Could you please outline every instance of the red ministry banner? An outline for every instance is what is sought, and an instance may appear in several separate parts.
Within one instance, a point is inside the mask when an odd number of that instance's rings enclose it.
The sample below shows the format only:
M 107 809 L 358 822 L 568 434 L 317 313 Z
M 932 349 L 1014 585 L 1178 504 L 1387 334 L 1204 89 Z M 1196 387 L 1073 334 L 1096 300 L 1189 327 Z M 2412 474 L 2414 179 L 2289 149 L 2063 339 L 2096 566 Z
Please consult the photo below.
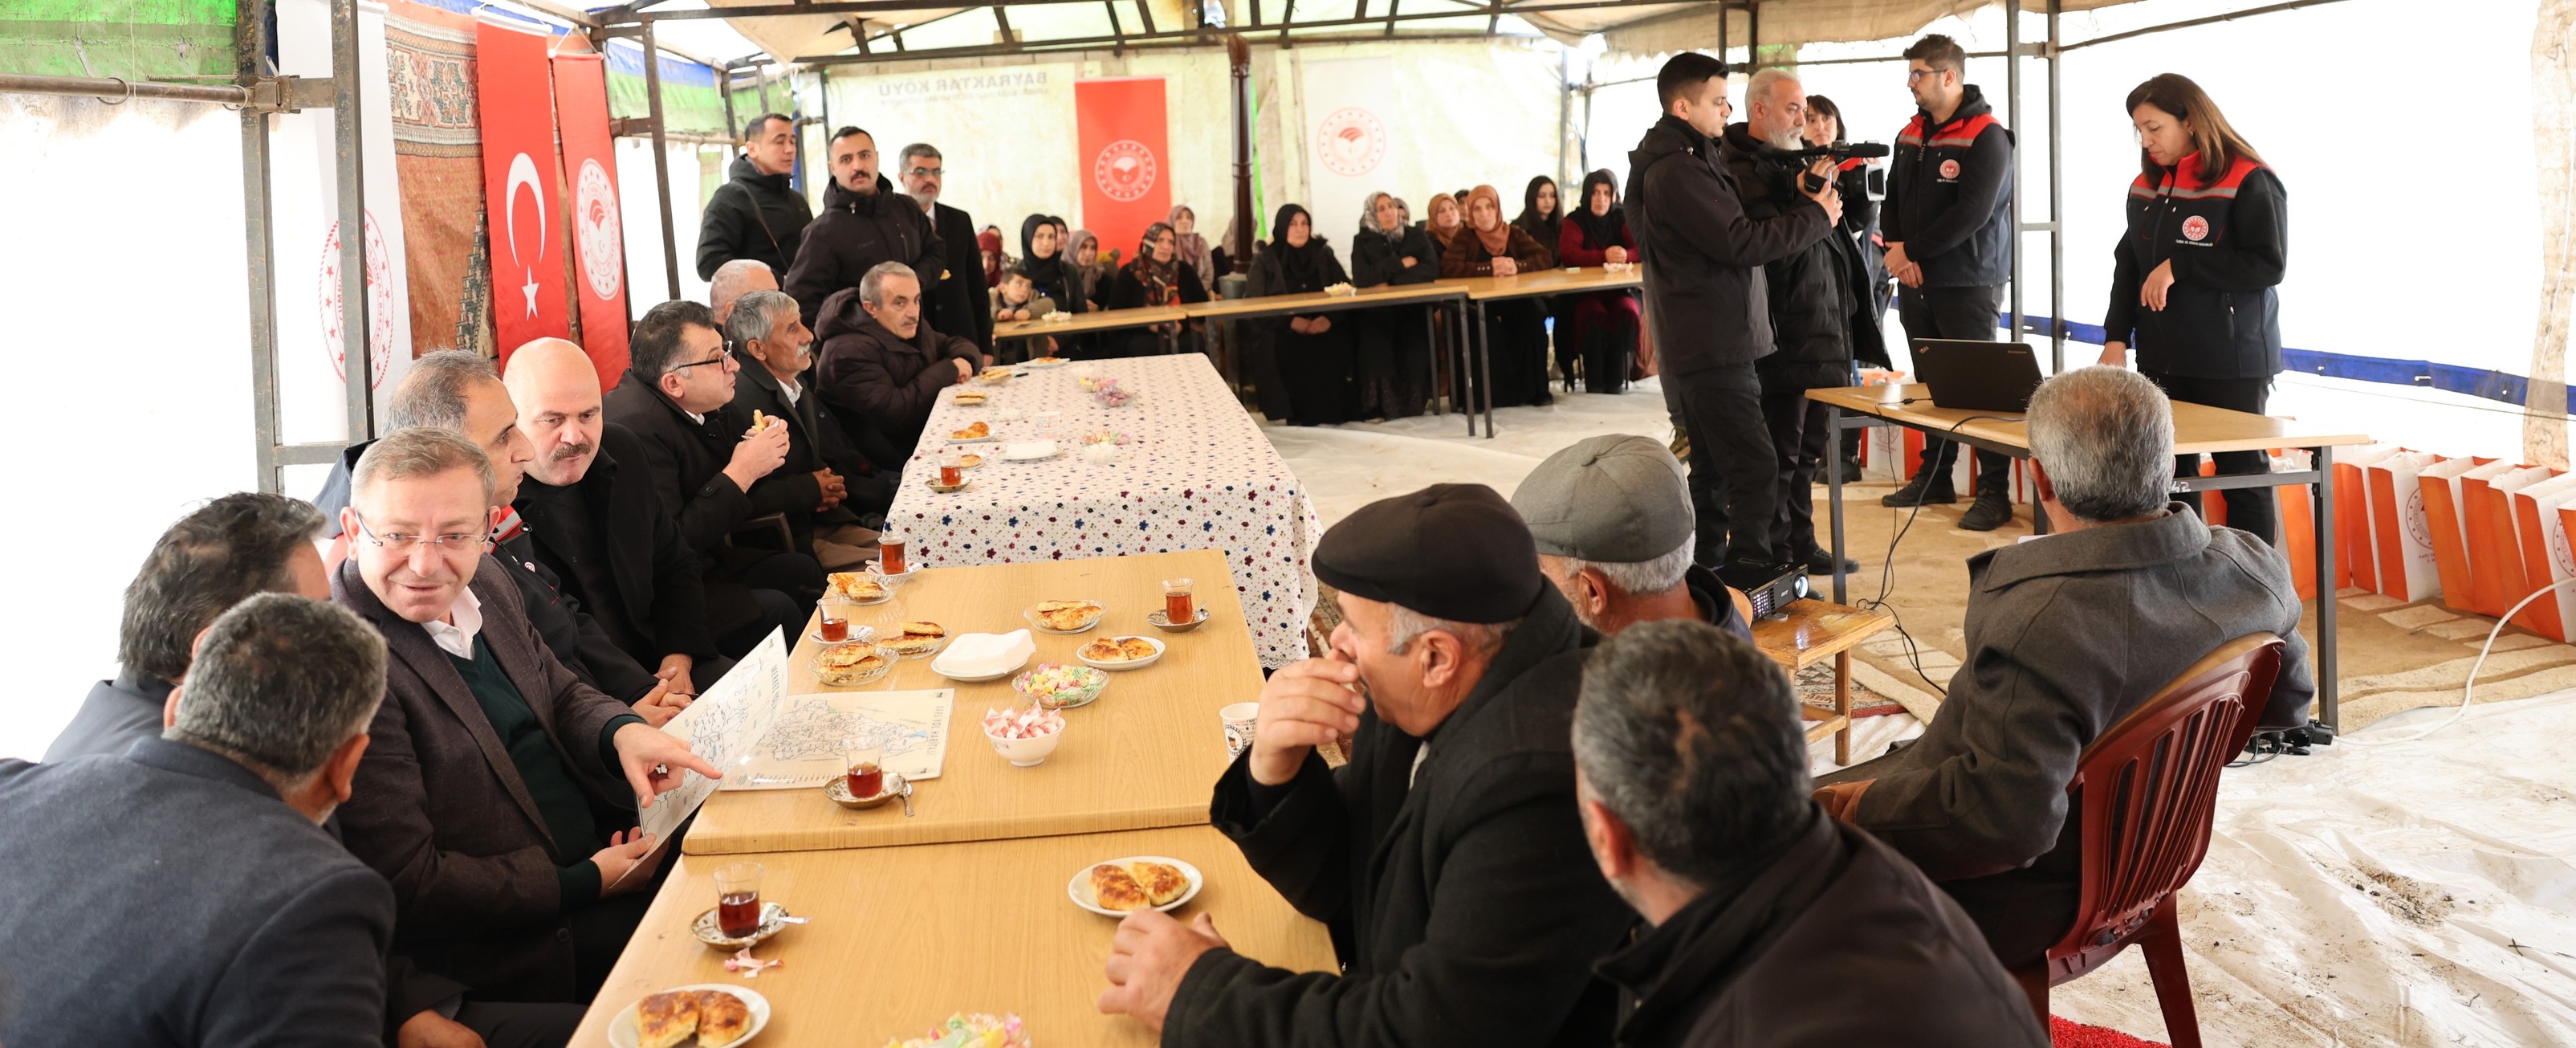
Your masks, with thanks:
M 563 251 L 566 218 L 561 211 L 547 37 L 482 18 L 477 20 L 478 107 L 480 111 L 486 211 L 496 344 L 502 360 L 523 343 L 541 337 L 569 337 Z
M 1118 249 L 1122 262 L 1133 258 L 1145 227 L 1164 219 L 1171 206 L 1170 169 L 1168 165 L 1165 80 L 1161 76 L 1079 80 L 1075 84 L 1082 206 L 1080 226 L 1096 233 L 1103 249 Z
M 596 53 L 560 53 L 553 58 L 555 102 L 563 153 L 563 170 L 571 186 L 571 214 L 568 219 L 575 255 L 572 286 L 578 300 L 584 347 L 599 374 L 603 389 L 613 387 L 628 366 L 628 312 L 622 252 L 622 228 L 602 58 Z

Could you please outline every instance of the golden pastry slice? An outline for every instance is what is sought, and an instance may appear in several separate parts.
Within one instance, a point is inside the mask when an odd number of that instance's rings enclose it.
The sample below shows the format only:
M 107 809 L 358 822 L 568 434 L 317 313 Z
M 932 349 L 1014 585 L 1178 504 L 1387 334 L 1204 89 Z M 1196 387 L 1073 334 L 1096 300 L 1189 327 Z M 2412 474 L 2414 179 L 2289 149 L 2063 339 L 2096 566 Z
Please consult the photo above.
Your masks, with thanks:
M 952 431 L 951 439 L 968 440 L 981 438 L 990 435 L 990 425 L 980 420 L 963 429 Z
M 648 996 L 637 1006 L 638 1048 L 670 1048 L 690 1039 L 698 1030 L 700 1018 L 697 996 L 694 992 L 674 991 Z
M 751 1026 L 750 1010 L 742 999 L 732 994 L 716 991 L 700 991 L 696 993 L 698 1009 L 697 1037 L 699 1045 L 709 1048 L 719 1048 L 741 1039 L 749 1033 Z
M 906 637 L 917 636 L 934 638 L 945 637 L 944 629 L 936 623 L 909 621 L 900 624 L 901 633 Z
M 1147 861 L 1131 863 L 1127 868 L 1132 877 L 1143 890 L 1152 906 L 1161 906 L 1174 902 L 1187 892 L 1189 885 L 1186 875 L 1177 866 Z
M 854 599 L 873 600 L 886 596 L 887 592 L 881 582 L 864 572 L 837 572 L 827 575 L 827 583 L 832 591 Z
M 970 454 L 959 455 L 959 465 L 963 468 L 973 468 L 980 467 L 984 461 L 981 455 Z
M 1141 637 L 1129 637 L 1119 640 L 1122 653 L 1127 660 L 1136 660 L 1154 657 L 1157 651 L 1150 641 Z
M 1149 908 L 1151 903 L 1143 888 L 1126 868 L 1110 864 L 1100 864 L 1092 868 L 1091 875 L 1095 905 L 1103 909 L 1128 912 Z
M 1078 653 L 1080 658 L 1101 662 L 1113 662 L 1124 661 L 1128 658 L 1119 645 L 1112 639 L 1103 638 L 1094 640 L 1082 647 Z

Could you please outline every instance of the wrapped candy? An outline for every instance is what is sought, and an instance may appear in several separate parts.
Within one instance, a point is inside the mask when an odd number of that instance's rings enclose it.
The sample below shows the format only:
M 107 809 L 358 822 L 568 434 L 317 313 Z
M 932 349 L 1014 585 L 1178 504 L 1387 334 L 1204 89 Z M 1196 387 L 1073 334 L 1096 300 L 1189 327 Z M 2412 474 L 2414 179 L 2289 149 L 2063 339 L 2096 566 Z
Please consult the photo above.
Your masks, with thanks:
M 890 1039 L 884 1048 L 1035 1048 L 1027 1036 L 1023 1022 L 1016 1014 L 1008 1013 L 998 1016 L 982 1013 L 958 1013 L 931 1029 L 926 1036 L 912 1039 Z
M 989 710 L 981 722 L 988 736 L 1001 739 L 1029 739 L 1050 735 L 1063 728 L 1066 721 L 1060 712 L 1036 704 L 1024 710 Z

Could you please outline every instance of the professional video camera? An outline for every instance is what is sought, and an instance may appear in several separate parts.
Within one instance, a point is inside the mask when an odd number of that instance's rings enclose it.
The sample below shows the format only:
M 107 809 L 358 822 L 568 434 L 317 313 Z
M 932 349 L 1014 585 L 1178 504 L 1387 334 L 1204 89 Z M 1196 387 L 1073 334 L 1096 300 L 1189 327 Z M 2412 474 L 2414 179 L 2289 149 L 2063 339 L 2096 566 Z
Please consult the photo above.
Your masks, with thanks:
M 1819 159 L 1831 159 L 1838 167 L 1854 160 L 1874 160 L 1890 156 L 1888 145 L 1872 142 L 1848 142 L 1796 150 L 1768 150 L 1767 156 L 1790 164 L 1803 166 Z M 1883 200 L 1885 195 L 1885 168 L 1871 166 L 1864 177 L 1867 195 L 1870 200 Z M 1800 191 L 1812 193 L 1819 191 L 1832 179 L 1817 176 L 1811 172 L 1802 172 L 1799 176 Z

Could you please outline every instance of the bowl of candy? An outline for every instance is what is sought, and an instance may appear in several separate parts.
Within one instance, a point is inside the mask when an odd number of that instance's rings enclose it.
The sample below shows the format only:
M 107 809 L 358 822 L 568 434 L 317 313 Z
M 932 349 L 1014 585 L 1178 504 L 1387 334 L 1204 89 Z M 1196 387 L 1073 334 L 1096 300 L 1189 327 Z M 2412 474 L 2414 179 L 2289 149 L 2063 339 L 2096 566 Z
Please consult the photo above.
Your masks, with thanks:
M 1033 767 L 1042 763 L 1057 748 L 1067 721 L 1060 711 L 1040 704 L 1034 704 L 1025 709 L 989 710 L 983 719 L 983 731 L 996 752 L 1016 767 Z
M 1089 666 L 1046 663 L 1016 677 L 1011 685 L 1022 697 L 1046 708 L 1059 710 L 1081 707 L 1097 700 L 1109 681 L 1107 673 Z
M 1077 380 L 1080 388 L 1092 394 L 1096 400 L 1104 406 L 1116 408 L 1138 400 L 1136 394 L 1121 387 L 1117 379 L 1091 376 L 1085 376 Z

